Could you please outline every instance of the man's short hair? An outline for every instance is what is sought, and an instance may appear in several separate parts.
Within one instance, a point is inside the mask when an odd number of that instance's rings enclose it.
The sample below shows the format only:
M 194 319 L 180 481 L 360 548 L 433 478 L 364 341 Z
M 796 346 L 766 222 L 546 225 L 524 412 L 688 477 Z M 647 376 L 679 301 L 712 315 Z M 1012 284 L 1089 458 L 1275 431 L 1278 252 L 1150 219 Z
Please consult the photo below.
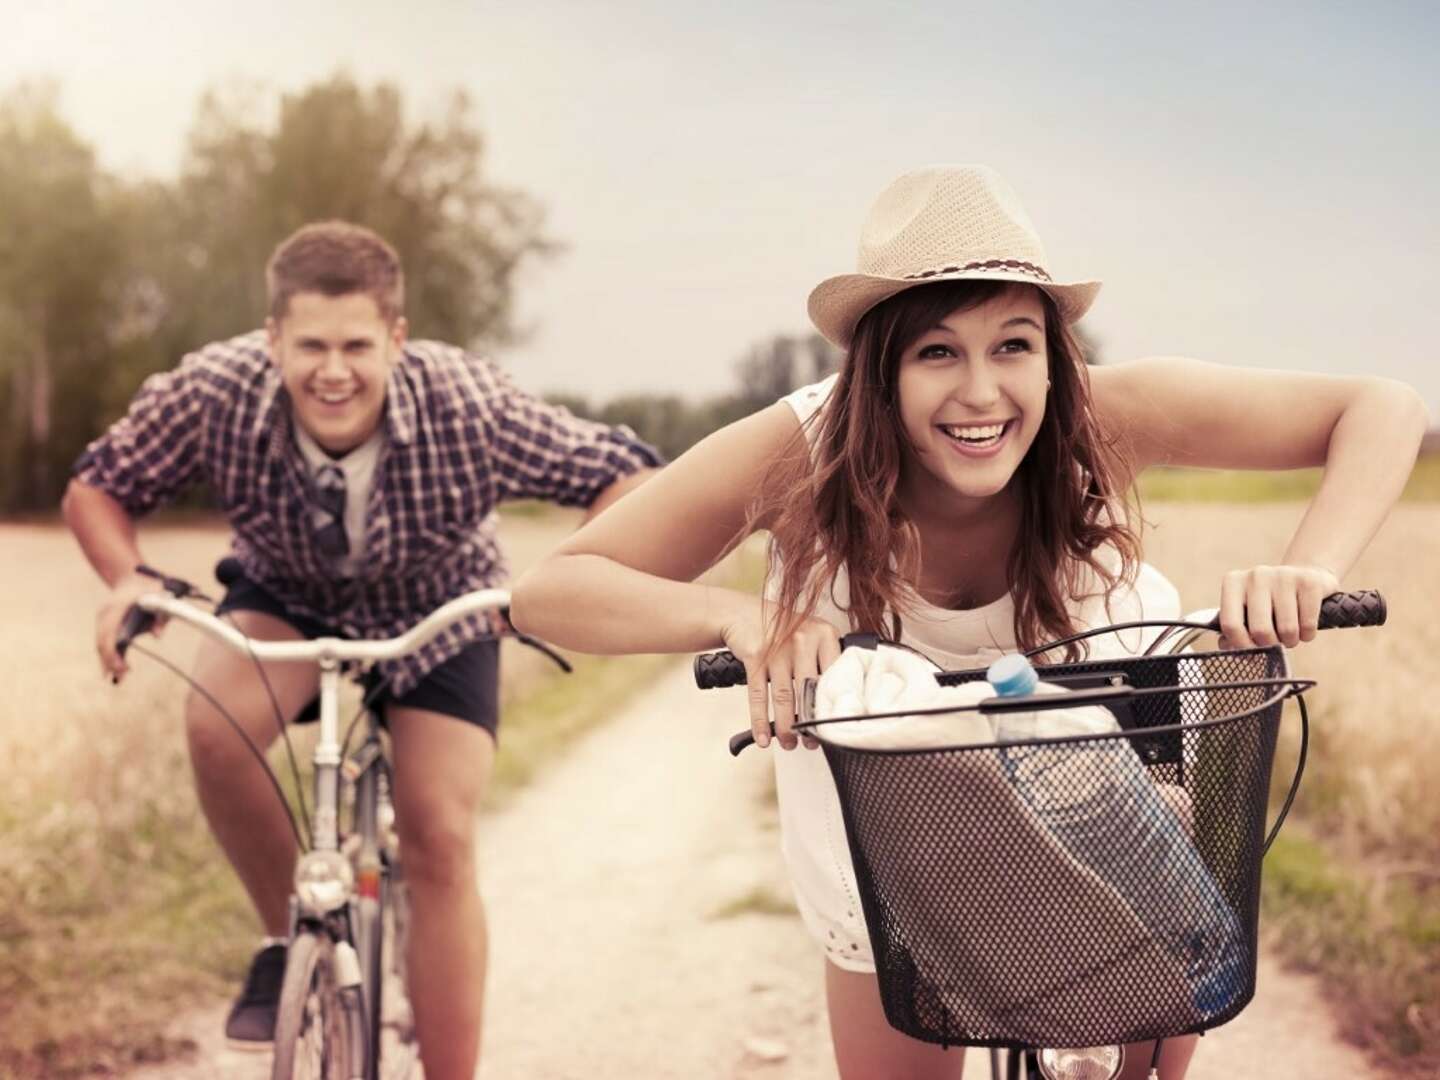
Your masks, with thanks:
M 279 321 L 287 314 L 290 298 L 300 292 L 318 292 L 331 297 L 363 292 L 374 299 L 385 322 L 393 322 L 404 310 L 404 279 L 399 257 L 392 247 L 372 230 L 346 222 L 334 220 L 305 225 L 279 244 L 268 262 L 266 272 L 271 317 Z

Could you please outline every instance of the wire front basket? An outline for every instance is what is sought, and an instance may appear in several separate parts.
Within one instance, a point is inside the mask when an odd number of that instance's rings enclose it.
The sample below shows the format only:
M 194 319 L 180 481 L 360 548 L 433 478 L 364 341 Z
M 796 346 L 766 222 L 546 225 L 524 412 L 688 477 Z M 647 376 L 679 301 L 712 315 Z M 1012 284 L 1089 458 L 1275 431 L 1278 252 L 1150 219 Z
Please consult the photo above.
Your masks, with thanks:
M 1217 1026 L 1237 1015 L 1254 995 L 1260 876 L 1269 786 L 1283 701 L 1290 691 L 1283 648 L 1272 648 L 1092 661 L 1039 668 L 1041 680 L 1088 674 L 1150 690 L 1114 709 L 1123 729 L 1118 734 L 918 750 L 875 749 L 845 745 L 815 726 L 837 786 L 887 1018 L 893 1027 L 920 1040 L 948 1045 L 1087 1046 L 1167 1037 Z M 978 670 L 940 676 L 949 685 L 985 677 Z

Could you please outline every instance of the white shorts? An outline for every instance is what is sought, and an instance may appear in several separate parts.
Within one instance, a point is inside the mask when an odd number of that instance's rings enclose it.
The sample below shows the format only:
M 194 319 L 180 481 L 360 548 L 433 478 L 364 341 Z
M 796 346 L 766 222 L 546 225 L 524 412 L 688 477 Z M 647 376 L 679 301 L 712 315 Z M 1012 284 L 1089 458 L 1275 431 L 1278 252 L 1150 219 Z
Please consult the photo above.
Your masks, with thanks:
M 824 948 L 827 959 L 836 966 L 850 972 L 874 973 L 875 966 L 835 786 L 823 752 L 802 747 L 786 752 L 776 746 L 771 750 L 775 763 L 783 855 L 790 875 L 798 910 L 811 936 Z

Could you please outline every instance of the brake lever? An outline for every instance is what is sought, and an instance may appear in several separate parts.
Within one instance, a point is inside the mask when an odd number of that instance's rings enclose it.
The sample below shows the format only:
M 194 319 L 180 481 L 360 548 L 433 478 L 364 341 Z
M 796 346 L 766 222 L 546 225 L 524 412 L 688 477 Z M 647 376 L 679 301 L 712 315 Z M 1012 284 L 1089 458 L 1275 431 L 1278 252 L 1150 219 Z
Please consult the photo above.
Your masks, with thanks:
M 492 610 L 491 627 L 495 637 L 509 637 L 541 653 L 567 674 L 573 673 L 573 668 L 569 661 L 543 641 L 517 629 L 511 620 L 509 606 Z M 500 626 L 494 625 L 497 619 Z
M 563 656 L 545 643 L 525 633 L 512 629 L 505 635 L 512 637 L 519 642 L 538 651 L 547 657 L 563 671 L 568 674 L 573 672 L 573 667 Z
M 133 604 L 124 615 L 116 636 L 116 652 L 122 660 L 136 637 L 153 630 L 159 617 L 154 613 Z M 166 592 L 178 599 L 195 599 L 214 604 L 212 600 L 187 581 L 166 574 L 142 562 L 134 568 L 135 572 L 158 581 Z

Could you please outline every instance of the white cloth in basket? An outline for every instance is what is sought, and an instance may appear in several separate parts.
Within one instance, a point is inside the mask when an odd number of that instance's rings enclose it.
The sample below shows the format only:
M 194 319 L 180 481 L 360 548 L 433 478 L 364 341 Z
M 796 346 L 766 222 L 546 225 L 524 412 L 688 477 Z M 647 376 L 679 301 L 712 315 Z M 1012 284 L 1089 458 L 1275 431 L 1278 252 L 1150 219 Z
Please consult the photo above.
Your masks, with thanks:
M 950 707 L 963 712 L 911 715 L 821 725 L 816 732 L 820 737 L 843 745 L 876 749 L 915 749 L 994 742 L 995 732 L 991 720 L 970 707 L 995 695 L 993 689 L 983 680 L 951 687 L 940 686 L 933 677 L 937 667 L 912 651 L 882 644 L 875 649 L 851 646 L 819 679 L 816 690 L 815 714 L 818 719 Z

